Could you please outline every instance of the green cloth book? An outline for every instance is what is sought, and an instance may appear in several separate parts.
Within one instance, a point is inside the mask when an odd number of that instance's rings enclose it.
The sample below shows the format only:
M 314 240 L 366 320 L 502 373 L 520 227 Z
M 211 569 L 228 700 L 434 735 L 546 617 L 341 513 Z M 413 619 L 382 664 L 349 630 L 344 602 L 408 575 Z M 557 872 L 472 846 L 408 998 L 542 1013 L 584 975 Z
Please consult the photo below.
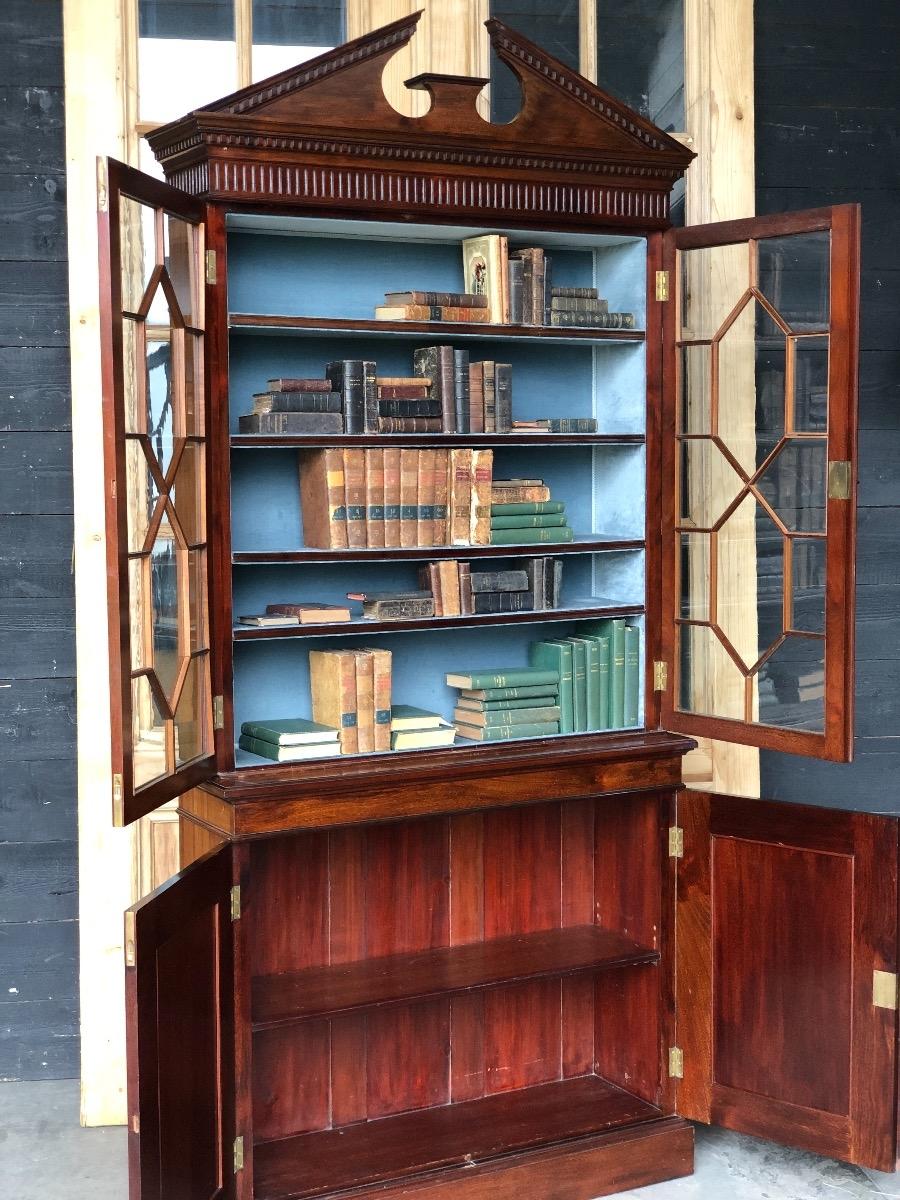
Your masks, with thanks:
M 492 512 L 491 519 L 491 531 L 518 529 L 563 527 L 567 524 L 565 514 L 503 515 L 496 516 Z
M 542 528 L 491 529 L 491 544 L 501 544 L 506 545 L 563 542 L 574 542 L 574 531 L 569 527 L 564 525 L 558 527 Z
M 625 618 L 610 618 L 586 624 L 583 630 L 584 636 L 608 636 L 610 643 L 609 703 L 609 723 L 607 727 L 613 729 L 624 728 L 625 721 Z
M 548 641 L 529 644 L 529 660 L 535 668 L 546 667 L 552 668 L 557 674 L 559 681 L 560 733 L 574 733 L 573 658 L 572 647 L 569 643 Z
M 454 721 L 488 728 L 503 725 L 516 725 L 549 722 L 559 722 L 560 710 L 558 706 L 545 706 L 520 709 L 509 708 L 493 710 L 479 711 L 458 707 L 454 713 Z
M 491 702 L 498 701 L 503 702 L 549 696 L 556 697 L 559 691 L 558 682 L 553 684 L 545 684 L 477 689 L 464 689 L 460 694 L 461 699 Z
M 624 632 L 624 672 L 623 723 L 626 728 L 640 725 L 639 708 L 640 680 L 640 628 L 626 625 Z
M 491 505 L 491 518 L 502 516 L 514 516 L 544 514 L 563 514 L 565 507 L 564 502 L 558 501 L 533 501 L 531 502 L 507 503 L 496 503 Z
M 595 686 L 596 693 L 597 723 L 593 728 L 600 730 L 610 729 L 610 636 L 596 635 L 586 635 L 586 639 L 592 642 L 596 648 L 597 675 Z
M 598 730 L 604 727 L 600 725 L 600 647 L 596 639 L 588 637 L 579 637 L 568 639 L 574 643 L 579 643 L 584 647 L 585 661 L 585 672 L 586 730 Z
M 439 714 L 414 706 L 397 704 L 391 706 L 391 731 L 398 731 L 418 729 L 434 729 L 448 726 L 446 720 Z
M 287 745 L 281 746 L 271 742 L 242 735 L 238 743 L 241 750 L 279 762 L 293 762 L 338 756 L 342 751 L 338 740 L 300 745 Z
M 589 730 L 587 711 L 587 659 L 585 642 L 577 638 L 563 639 L 572 646 L 573 694 L 573 706 L 574 728 L 575 733 Z
M 538 707 L 553 706 L 557 704 L 558 691 L 554 689 L 551 693 L 542 693 L 524 698 L 511 698 L 485 701 L 467 698 L 464 693 L 460 693 L 458 706 L 476 712 L 487 712 L 505 709 L 526 709 Z
M 340 733 L 336 728 L 304 718 L 293 719 L 279 719 L 255 722 L 251 721 L 244 722 L 241 727 L 241 734 L 248 737 L 269 742 L 279 746 L 293 746 L 314 743 L 337 741 Z
M 512 686 L 557 685 L 559 681 L 559 672 L 555 669 L 542 669 L 512 667 L 489 670 L 481 670 L 468 673 L 451 673 L 446 675 L 446 682 L 448 686 L 471 690 L 478 689 L 508 688 Z
M 550 722 L 527 723 L 512 725 L 503 725 L 483 728 L 460 723 L 456 723 L 455 727 L 458 734 L 472 740 L 491 741 L 510 740 L 519 738 L 548 736 L 559 733 L 560 727 L 558 722 Z

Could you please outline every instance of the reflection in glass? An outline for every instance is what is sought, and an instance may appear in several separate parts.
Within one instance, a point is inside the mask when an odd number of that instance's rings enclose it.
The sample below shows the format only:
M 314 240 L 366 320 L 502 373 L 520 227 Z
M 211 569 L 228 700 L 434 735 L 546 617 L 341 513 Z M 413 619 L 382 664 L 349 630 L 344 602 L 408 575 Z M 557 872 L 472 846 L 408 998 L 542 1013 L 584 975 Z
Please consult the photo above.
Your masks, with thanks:
M 182 554 L 175 541 L 159 536 L 154 544 L 150 564 L 150 617 L 152 634 L 153 664 L 157 676 L 167 697 L 171 700 L 181 665 L 179 641 L 179 591 L 182 580 Z
M 828 407 L 828 370 L 829 336 L 795 338 L 794 429 L 798 432 L 810 432 L 827 433 Z
M 202 436 L 205 431 L 203 423 L 204 403 L 204 381 L 203 340 L 202 335 L 184 332 L 184 341 L 183 371 L 184 379 L 184 436 Z
M 187 441 L 185 445 L 176 472 L 174 483 L 170 493 L 174 503 L 175 512 L 185 541 L 190 546 L 206 541 L 204 502 L 204 469 L 205 449 L 202 443 Z
M 786 337 L 760 304 L 753 300 L 745 307 L 718 344 L 718 434 L 748 475 L 753 474 L 777 444 L 784 432 Z
M 506 23 L 568 66 L 579 70 L 579 0 L 490 0 L 490 16 Z M 490 67 L 491 89 L 491 120 L 498 123 L 510 122 L 521 109 L 521 91 L 517 80 L 509 69 L 492 50 Z
M 209 712 L 209 658 L 207 654 L 190 660 L 181 696 L 175 712 L 175 742 L 176 768 L 203 755 L 211 747 L 211 730 L 204 728 L 204 714 Z
M 148 560 L 143 557 L 128 559 L 131 660 L 131 670 L 136 671 L 153 665 L 145 651 L 145 621 L 144 617 L 147 607 L 146 582 L 145 566 Z
M 233 0 L 139 0 L 139 40 L 140 116 L 142 120 L 162 122 L 179 117 L 213 99 L 235 90 L 237 83 L 237 62 Z
M 197 227 L 169 214 L 164 214 L 164 261 L 185 325 L 199 325 L 199 281 L 197 277 L 198 262 L 196 253 Z
M 701 529 L 711 529 L 742 490 L 743 484 L 739 476 L 717 445 L 710 439 L 694 439 L 681 441 L 680 508 L 681 523 Z
M 345 38 L 345 3 L 341 0 L 253 0 L 252 26 L 253 30 L 252 77 L 254 81 L 259 80 L 312 58 L 341 43 Z
M 679 267 L 681 286 L 681 340 L 711 339 L 717 333 L 750 286 L 749 251 L 746 244 L 702 248 L 679 252 Z
M 132 553 L 144 550 L 147 535 L 159 498 L 159 492 L 140 440 L 136 438 L 127 438 L 125 444 L 126 470 L 126 508 L 128 532 L 128 548 Z
M 141 352 L 139 345 L 142 328 L 138 323 L 127 318 L 122 318 L 122 364 L 124 420 L 126 433 L 137 433 L 144 432 L 142 407 L 138 398 L 139 363 Z
M 683 620 L 708 620 L 710 616 L 709 600 L 711 584 L 710 535 L 697 533 L 682 533 L 680 537 L 681 552 L 680 563 L 680 602 L 679 615 Z
M 166 754 L 165 723 L 160 713 L 146 676 L 140 676 L 132 680 L 132 737 L 134 784 L 135 788 L 143 787 L 167 774 Z
M 762 667 L 759 674 L 759 719 L 761 723 L 818 732 L 824 732 L 824 695 L 825 691 L 824 640 L 789 635 Z
M 150 331 L 146 347 L 146 419 L 151 448 L 164 474 L 168 472 L 173 450 L 174 427 L 172 359 L 170 336 L 168 332 Z
M 155 210 L 124 195 L 120 195 L 120 218 L 121 305 L 124 311 L 136 312 L 141 304 L 156 262 L 155 235 Z
M 189 611 L 190 624 L 188 643 L 191 654 L 207 648 L 209 644 L 206 575 L 206 551 L 201 549 L 188 551 Z
M 680 673 L 680 706 L 683 711 L 743 721 L 745 713 L 745 679 L 712 629 L 706 626 L 678 626 Z
M 761 239 L 758 244 L 759 288 L 794 331 L 827 330 L 830 314 L 830 231 L 825 230 L 788 235 L 783 237 Z
M 631 0 L 626 4 L 611 3 L 607 0 L 597 0 L 598 78 L 601 87 L 667 131 L 685 130 L 684 81 L 684 0 Z
M 785 572 L 783 538 L 777 527 L 752 496 L 747 496 L 722 527 L 718 541 L 717 578 L 717 623 L 749 672 L 764 652 L 781 637 Z
M 679 428 L 684 434 L 712 434 L 712 395 L 711 391 L 712 347 L 708 345 L 684 345 L 680 350 L 682 379 L 681 377 Z
M 787 442 L 779 451 L 760 478 L 758 485 L 761 493 L 787 528 L 792 531 L 825 532 L 827 481 L 827 443 L 825 439 L 795 439 Z
M 824 634 L 825 630 L 826 567 L 827 548 L 825 539 L 795 538 L 791 540 L 792 570 L 792 608 L 791 627 L 796 630 Z

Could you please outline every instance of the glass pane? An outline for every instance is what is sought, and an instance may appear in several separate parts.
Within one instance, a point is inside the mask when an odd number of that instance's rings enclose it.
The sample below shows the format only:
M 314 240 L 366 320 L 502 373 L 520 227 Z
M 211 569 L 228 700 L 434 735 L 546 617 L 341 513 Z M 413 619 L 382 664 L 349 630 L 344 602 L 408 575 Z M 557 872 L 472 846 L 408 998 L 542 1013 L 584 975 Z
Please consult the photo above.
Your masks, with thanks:
M 824 439 L 789 440 L 779 451 L 761 477 L 758 484 L 761 493 L 789 531 L 824 532 L 826 515 L 827 443 Z
M 504 22 L 569 66 L 579 69 L 579 0 L 490 0 L 490 15 Z M 491 119 L 495 122 L 509 122 L 517 115 L 521 107 L 521 95 L 518 83 L 510 70 L 492 52 L 490 73 L 491 81 Z
M 758 697 L 760 723 L 817 732 L 824 732 L 824 693 L 825 689 L 824 640 L 788 636 L 762 667 L 759 674 Z
M 142 325 L 127 318 L 122 318 L 122 364 L 124 412 L 124 424 L 126 433 L 144 433 L 143 412 L 138 396 L 139 362 L 142 351 L 139 349 L 143 329 Z
M 783 630 L 783 603 L 785 571 L 783 537 L 776 525 L 752 496 L 747 496 L 720 529 L 717 540 L 716 588 L 717 596 L 716 621 L 724 636 L 741 659 L 747 672 L 753 668 L 764 652 L 780 638 Z
M 680 663 L 680 707 L 685 711 L 731 719 L 742 720 L 745 714 L 745 679 L 712 629 L 705 626 L 679 626 L 678 631 Z
M 179 592 L 183 577 L 183 553 L 172 538 L 165 538 L 162 530 L 153 547 L 150 568 L 150 589 L 152 641 L 154 670 L 166 696 L 171 700 L 181 665 L 179 641 Z
M 680 414 L 679 423 L 681 432 L 693 434 L 712 434 L 711 372 L 712 368 L 712 347 L 707 345 L 686 345 L 681 348 L 681 363 Z
M 184 332 L 184 356 L 183 366 L 184 376 L 184 436 L 202 436 L 205 432 L 203 419 L 204 411 L 204 348 L 202 335 Z
M 749 250 L 746 244 L 740 244 L 683 251 L 678 255 L 681 287 L 681 340 L 712 339 L 750 286 Z
M 797 631 L 825 633 L 825 603 L 827 547 L 824 539 L 792 538 L 791 543 L 792 568 L 791 573 L 793 586 L 791 627 Z
M 188 551 L 189 600 L 190 608 L 189 648 L 191 653 L 207 649 L 209 644 L 206 575 L 207 564 L 205 550 Z
M 747 474 L 753 474 L 775 447 L 784 433 L 786 338 L 762 306 L 754 300 L 748 303 L 717 345 L 718 377 L 718 400 L 717 433 Z
M 120 256 L 122 307 L 124 311 L 137 312 L 150 280 L 156 261 L 155 232 L 155 210 L 123 195 L 120 198 Z
M 759 240 L 758 244 L 759 288 L 794 331 L 827 330 L 830 314 L 830 232 L 826 230 Z
M 147 429 L 150 439 L 151 448 L 164 474 L 168 472 L 173 450 L 174 427 L 172 373 L 172 358 L 169 332 L 149 331 L 146 349 L 146 397 Z
M 828 366 L 829 338 L 825 336 L 799 338 L 795 340 L 794 429 L 798 432 L 827 432 L 828 406 Z
M 680 511 L 682 523 L 702 529 L 712 528 L 743 489 L 743 483 L 731 464 L 711 439 L 683 440 L 681 447 Z
M 237 64 L 233 0 L 139 0 L 139 44 L 140 118 L 161 123 L 176 118 L 237 88 Z
M 159 492 L 141 442 L 138 438 L 127 438 L 125 443 L 126 461 L 126 487 L 127 499 L 126 508 L 128 532 L 128 551 L 133 552 L 144 550 L 148 530 L 159 499 Z
M 176 766 L 181 766 L 207 753 L 212 745 L 212 729 L 206 725 L 210 709 L 209 656 L 203 655 L 190 661 L 184 684 L 175 713 L 175 744 Z
M 165 213 L 164 218 L 164 261 L 185 324 L 201 327 L 197 249 L 198 227 Z
M 336 46 L 344 40 L 344 0 L 253 0 L 253 32 L 252 73 L 254 82 L 289 68 Z
M 167 774 L 165 735 L 165 722 L 159 711 L 146 675 L 132 680 L 133 761 L 134 783 L 135 788 L 143 787 Z
M 205 464 L 205 448 L 202 443 L 186 442 L 177 468 L 174 483 L 170 493 L 174 503 L 175 512 L 186 544 L 194 545 L 206 541 L 204 504 L 205 488 L 204 470 Z
M 598 82 L 603 89 L 633 108 L 667 131 L 683 131 L 685 127 L 684 82 L 684 0 L 631 0 L 626 4 L 611 3 L 607 0 L 597 0 L 598 53 Z
M 136 671 L 152 666 L 148 656 L 145 651 L 145 634 L 146 624 L 145 615 L 147 611 L 148 597 L 146 588 L 149 578 L 146 569 L 149 565 L 146 557 L 130 559 L 128 564 L 129 576 L 129 595 L 131 662 L 131 670 Z
M 680 568 L 680 617 L 687 620 L 710 620 L 710 606 L 709 602 L 711 582 L 710 565 L 710 534 L 680 534 L 681 551 Z

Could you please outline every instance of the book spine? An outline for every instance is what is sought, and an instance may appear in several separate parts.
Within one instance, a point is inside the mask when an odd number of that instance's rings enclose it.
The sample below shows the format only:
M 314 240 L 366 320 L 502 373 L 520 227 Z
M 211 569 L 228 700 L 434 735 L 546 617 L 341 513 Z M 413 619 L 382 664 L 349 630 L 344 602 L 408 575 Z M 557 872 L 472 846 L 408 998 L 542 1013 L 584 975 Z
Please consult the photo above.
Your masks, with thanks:
M 437 564 L 443 616 L 456 616 L 461 614 L 460 587 L 460 582 L 457 562 L 453 560 L 443 560 Z
M 342 452 L 343 456 L 345 499 L 347 515 L 348 548 L 364 548 L 366 544 L 366 495 L 365 450 L 357 448 L 345 448 Z
M 587 717 L 587 679 L 585 646 L 581 640 L 569 638 L 565 640 L 571 645 L 572 655 L 574 732 L 582 732 L 588 730 Z
M 419 568 L 418 575 L 420 586 L 423 590 L 430 591 L 433 600 L 435 617 L 444 615 L 439 563 L 433 562 L 428 564 L 424 564 Z
M 625 723 L 625 622 L 621 619 L 612 619 L 610 623 L 610 719 L 612 728 L 623 728 Z
M 492 489 L 492 507 L 514 504 L 522 504 L 543 503 L 550 501 L 550 488 L 544 485 L 529 485 L 505 487 L 499 487 L 495 485 Z M 561 503 L 559 511 L 564 509 Z
M 327 363 L 326 374 L 336 390 L 340 392 L 343 400 L 344 422 L 345 433 L 361 433 L 365 431 L 365 403 L 364 372 L 362 360 L 339 360 Z
M 374 729 L 374 751 L 379 752 L 389 751 L 391 747 L 392 658 L 391 651 L 379 648 L 365 648 L 373 664 L 373 707 Z
M 310 685 L 313 720 L 338 729 L 342 754 L 356 753 L 358 746 L 355 657 L 351 651 L 311 651 L 309 656 L 310 672 Z
M 552 283 L 552 258 L 544 254 L 544 261 L 543 291 L 542 300 L 542 323 L 548 326 L 551 305 Z
M 400 537 L 400 489 L 401 451 L 399 447 L 385 447 L 383 452 L 384 462 L 384 506 L 385 548 L 399 548 L 401 544 Z
M 464 616 L 474 613 L 474 597 L 472 589 L 472 578 L 469 562 L 457 562 L 460 597 L 460 611 Z
M 333 384 L 329 378 L 310 378 L 281 377 L 267 380 L 267 392 L 322 392 L 329 393 L 333 391 Z
M 423 389 L 427 393 L 432 387 L 432 377 L 416 373 L 412 375 L 400 376 L 376 376 L 376 385 L 380 388 L 388 387 L 403 388 L 416 388 L 416 395 L 420 395 Z
M 535 247 L 532 252 L 533 256 L 532 279 L 532 324 L 541 326 L 544 322 L 544 273 L 545 267 L 543 250 Z
M 556 687 L 559 682 L 559 669 L 555 661 L 545 665 L 532 663 L 531 668 L 515 669 L 512 674 L 507 670 L 474 672 L 464 676 L 467 681 L 463 686 L 463 690 L 470 691 L 486 689 L 508 689 L 514 687 L 518 689 L 540 685 L 546 687 Z
M 510 516 L 491 516 L 491 530 L 535 528 L 545 528 L 562 527 L 567 524 L 566 517 L 563 512 L 562 514 L 541 514 Z
M 558 683 L 554 684 L 532 685 L 474 690 L 460 690 L 460 698 L 478 702 L 483 705 L 496 704 L 502 706 L 514 703 L 518 705 L 524 704 L 529 705 L 533 704 L 535 697 L 558 696 Z
M 450 450 L 450 544 L 456 546 L 469 546 L 473 482 L 472 470 L 473 464 L 473 451 L 468 448 L 455 448 Z
M 335 448 L 300 454 L 300 483 L 301 513 L 304 541 L 307 546 L 326 548 L 346 548 L 348 544 L 344 472 L 342 450 Z
M 478 362 L 469 364 L 469 432 L 478 433 L 484 432 L 484 405 L 482 364 Z
M 492 529 L 490 533 L 490 544 L 503 545 L 574 542 L 574 532 L 567 526 L 548 528 L 532 528 Z
M 441 414 L 440 404 L 429 398 L 420 398 L 416 399 L 405 399 L 379 400 L 379 416 L 384 417 L 395 417 L 406 418 L 411 417 L 440 418 Z
M 355 660 L 355 676 L 357 711 L 358 753 L 372 753 L 375 748 L 374 709 L 374 659 L 370 652 L 360 650 L 351 652 Z
M 412 547 L 416 546 L 418 511 L 418 450 L 402 448 L 400 452 L 400 503 L 399 526 L 401 547 Z
M 571 644 L 552 642 L 531 643 L 529 650 L 529 660 L 532 665 L 557 671 L 559 682 L 560 733 L 570 733 L 575 731 L 574 708 L 573 661 Z
M 482 362 L 483 373 L 484 421 L 484 432 L 496 432 L 497 428 L 496 419 L 496 408 L 495 363 L 492 359 Z
M 377 365 L 375 361 L 363 361 L 363 413 L 364 433 L 377 433 L 379 417 L 378 400 L 376 378 L 376 371 Z
M 449 489 L 450 453 L 448 449 L 439 448 L 435 450 L 433 524 L 431 544 L 435 546 L 448 545 Z
M 285 435 L 296 434 L 341 433 L 345 430 L 341 412 L 270 412 L 268 413 L 245 415 L 239 417 L 239 432 L 245 434 Z
M 531 737 L 549 736 L 560 732 L 560 723 L 555 722 L 527 723 L 479 728 L 476 736 L 479 740 L 492 741 L 509 740 L 518 738 Z M 457 722 L 456 727 L 458 734 L 472 738 L 473 734 L 468 732 L 469 727 Z
M 474 545 L 488 545 L 492 537 L 490 512 L 493 462 L 493 449 L 477 449 L 472 452 L 472 488 L 470 526 L 470 542 Z
M 510 612 L 534 611 L 534 592 L 522 590 L 498 592 L 478 593 L 474 594 L 474 610 L 476 614 L 492 614 Z
M 405 417 L 388 417 L 379 417 L 378 426 L 378 432 L 385 434 L 414 433 L 441 433 L 443 429 L 443 418 Z
M 413 619 L 431 617 L 435 615 L 433 597 L 417 600 L 405 599 L 364 602 L 363 618 L 381 621 Z
M 547 608 L 545 592 L 545 571 L 547 560 L 539 557 L 529 560 L 526 565 L 526 572 L 528 580 L 528 588 L 534 596 L 534 606 L 536 610 L 543 610 Z
M 426 291 L 410 291 L 408 292 L 385 293 L 385 299 L 387 304 L 404 304 L 446 307 L 457 307 L 486 309 L 488 305 L 487 296 L 471 293 L 444 292 Z
M 531 251 L 523 251 L 519 253 L 523 264 L 523 280 L 522 285 L 523 293 L 522 316 L 522 325 L 533 325 L 533 281 L 534 263 Z
M 528 586 L 528 576 L 526 570 L 508 570 L 510 571 L 480 572 L 473 572 L 471 576 L 473 593 L 481 593 L 505 591 L 519 591 L 526 590 Z
M 560 710 L 558 706 L 538 706 L 530 705 L 526 707 L 503 707 L 480 711 L 477 722 L 469 719 L 476 713 L 473 709 L 457 708 L 454 712 L 453 720 L 479 725 L 484 728 L 488 728 L 505 725 L 533 724 L 543 722 L 558 722 L 560 718 Z
M 438 346 L 416 348 L 413 353 L 413 368 L 415 375 L 431 381 L 429 394 L 430 399 L 437 402 L 440 412 L 444 412 L 444 403 L 442 393 L 442 380 L 440 370 L 440 358 Z
M 538 427 L 554 433 L 593 433 L 597 431 L 597 422 L 595 418 L 550 418 L 545 421 L 542 421 Z
M 462 349 L 453 349 L 453 366 L 454 370 L 453 385 L 455 432 L 466 433 L 470 432 L 470 425 L 469 406 L 470 402 L 469 385 L 469 351 Z
M 638 627 L 625 625 L 624 634 L 624 674 L 623 721 L 625 727 L 633 727 L 641 724 L 639 716 L 640 668 L 640 631 Z
M 416 545 L 424 547 L 433 545 L 435 476 L 435 461 L 436 451 L 430 447 L 417 451 L 417 510 Z
M 561 607 L 561 593 L 562 585 L 563 563 L 562 559 L 557 558 L 547 560 L 548 564 L 552 564 L 552 577 L 547 607 L 551 609 L 557 609 Z
M 508 270 L 509 256 L 508 238 L 502 234 L 498 238 L 498 271 L 501 300 L 500 323 L 508 324 L 510 320 L 510 303 Z
M 395 306 L 375 306 L 375 318 L 379 320 L 394 321 L 408 321 L 462 323 L 489 323 L 489 311 L 483 308 L 473 307 L 406 304 Z
M 495 427 L 497 432 L 509 432 L 512 427 L 512 365 L 505 363 L 495 363 L 495 388 L 496 406 Z
M 430 385 L 423 382 L 416 384 L 409 384 L 395 385 L 377 384 L 379 401 L 395 400 L 424 401 L 430 400 Z
M 281 746 L 264 740 L 256 738 L 251 735 L 241 733 L 238 743 L 239 748 L 249 753 L 275 761 L 280 761 Z
M 566 298 L 597 299 L 597 289 L 594 287 L 580 287 L 552 286 L 550 295 L 554 298 Z
M 515 516 L 545 515 L 562 514 L 564 510 L 564 503 L 557 501 L 533 501 L 531 502 L 499 503 L 493 502 L 491 507 L 492 515 L 492 520 L 500 517 Z
M 595 297 L 565 296 L 557 294 L 557 289 L 552 289 L 551 300 L 551 311 L 561 311 L 584 312 L 599 314 L 604 314 L 608 312 L 608 301 Z
M 600 730 L 599 717 L 600 702 L 599 689 L 600 671 L 599 644 L 595 639 L 586 638 L 581 641 L 585 654 L 587 730 Z
M 510 302 L 510 322 L 520 326 L 523 322 L 523 264 L 521 259 L 511 258 L 508 265 L 508 271 Z
M 254 414 L 291 412 L 304 413 L 341 413 L 342 401 L 339 393 L 328 391 L 314 391 L 312 392 L 282 392 L 262 393 L 254 395 Z
M 551 311 L 551 325 L 559 327 L 581 327 L 607 329 L 635 329 L 635 318 L 633 313 L 591 313 Z
M 508 698 L 486 701 L 470 699 L 460 693 L 458 707 L 474 712 L 488 713 L 499 711 L 533 710 L 539 708 L 552 707 L 559 711 L 556 697 L 556 693 L 548 694 L 540 689 L 529 689 L 539 694 L 525 698 Z M 558 715 L 550 719 L 560 719 Z
M 384 451 L 380 449 L 370 449 L 365 451 L 366 507 L 366 526 L 367 546 L 375 548 L 385 548 L 384 481 Z
M 454 365 L 454 351 L 452 347 L 442 345 L 438 350 L 438 367 L 440 374 L 440 397 L 443 428 L 445 432 L 456 432 L 455 370 Z

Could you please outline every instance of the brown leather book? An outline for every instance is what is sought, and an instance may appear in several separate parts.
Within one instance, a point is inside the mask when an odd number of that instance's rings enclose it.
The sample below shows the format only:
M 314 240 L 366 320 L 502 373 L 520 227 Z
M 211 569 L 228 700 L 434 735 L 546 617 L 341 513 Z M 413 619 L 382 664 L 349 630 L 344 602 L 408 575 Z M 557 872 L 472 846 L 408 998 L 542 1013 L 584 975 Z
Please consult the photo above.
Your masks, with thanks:
M 401 544 L 400 537 L 400 486 L 401 452 L 399 447 L 385 447 L 383 452 L 384 466 L 384 504 L 385 548 L 399 548 Z
M 360 448 L 346 448 L 342 450 L 344 469 L 344 487 L 347 518 L 347 543 L 349 548 L 365 548 L 367 544 L 366 537 L 366 481 L 365 458 L 366 451 Z
M 392 689 L 392 654 L 390 650 L 374 647 L 361 648 L 372 658 L 374 685 L 374 748 L 376 752 L 391 750 L 391 711 Z
M 470 363 L 469 370 L 469 416 L 470 432 L 475 433 L 485 432 L 484 407 L 483 366 L 481 362 Z
M 375 748 L 374 682 L 374 657 L 370 651 L 356 650 L 351 652 L 355 659 L 355 676 L 358 740 L 358 752 L 363 753 L 373 752 Z
M 453 616 L 461 614 L 460 591 L 460 583 L 458 565 L 455 560 L 444 560 L 437 563 L 442 604 L 442 616 Z
M 472 467 L 473 451 L 469 448 L 455 448 L 450 451 L 450 545 L 469 545 L 471 532 L 472 476 Z
M 409 387 L 430 389 L 433 380 L 430 377 L 419 375 L 411 376 L 376 376 L 376 386 L 381 387 Z
M 343 454 L 339 448 L 321 449 L 300 454 L 300 486 L 301 508 L 304 542 L 307 547 L 342 549 L 348 546 Z
M 460 594 L 460 614 L 467 615 L 474 613 L 474 598 L 470 566 L 470 562 L 457 562 Z
M 365 450 L 366 514 L 366 543 L 368 547 L 383 548 L 386 544 L 384 504 L 385 475 L 384 450 L 374 448 Z
M 416 546 L 433 546 L 434 522 L 434 508 L 436 461 L 436 450 L 432 448 L 424 448 L 418 451 L 417 478 L 417 519 Z
M 341 748 L 343 754 L 357 753 L 358 749 L 356 663 L 353 651 L 310 651 L 309 660 L 313 720 L 338 729 Z
M 472 472 L 471 528 L 470 540 L 472 545 L 487 545 L 491 543 L 491 510 L 493 455 L 493 449 L 477 449 L 472 452 L 473 463 Z
M 400 449 L 400 513 L 399 522 L 401 547 L 413 547 L 417 545 L 418 467 L 418 450 L 404 448 Z
M 411 400 L 428 398 L 431 384 L 421 380 L 414 384 L 378 384 L 378 396 L 380 400 L 399 399 L 407 399 Z
M 497 486 L 493 485 L 491 495 L 491 503 L 496 504 L 545 502 L 550 500 L 550 488 L 544 485 Z
M 319 602 L 309 602 L 307 603 L 292 603 L 270 604 L 266 605 L 266 615 L 276 617 L 295 617 L 301 625 L 337 622 L 349 622 L 351 618 L 350 609 L 345 605 L 338 605 Z
M 449 490 L 450 450 L 438 447 L 435 451 L 433 528 L 431 545 L 442 546 L 448 544 L 448 520 L 449 510 L 448 506 Z

